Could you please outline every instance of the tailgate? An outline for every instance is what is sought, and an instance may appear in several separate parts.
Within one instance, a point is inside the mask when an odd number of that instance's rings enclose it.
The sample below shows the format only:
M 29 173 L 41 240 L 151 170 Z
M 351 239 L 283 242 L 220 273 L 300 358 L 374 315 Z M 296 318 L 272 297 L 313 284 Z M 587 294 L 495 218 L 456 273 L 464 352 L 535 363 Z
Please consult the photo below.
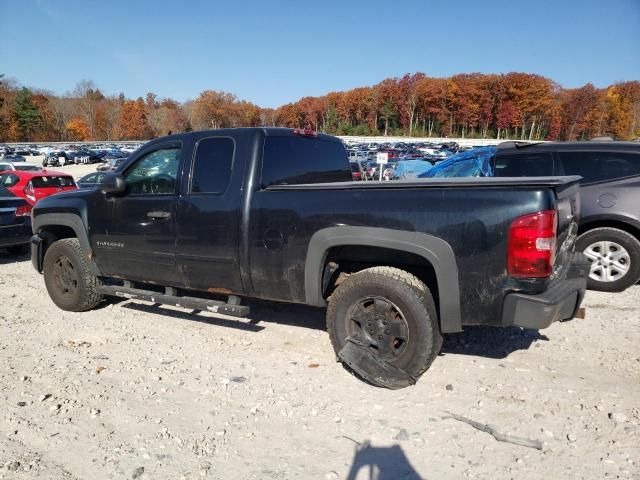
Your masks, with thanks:
M 565 276 L 566 272 L 566 267 L 570 265 L 577 235 L 580 217 L 580 190 L 579 181 L 574 181 L 554 188 L 557 198 L 557 236 L 556 257 L 554 267 L 553 278 L 561 278 Z

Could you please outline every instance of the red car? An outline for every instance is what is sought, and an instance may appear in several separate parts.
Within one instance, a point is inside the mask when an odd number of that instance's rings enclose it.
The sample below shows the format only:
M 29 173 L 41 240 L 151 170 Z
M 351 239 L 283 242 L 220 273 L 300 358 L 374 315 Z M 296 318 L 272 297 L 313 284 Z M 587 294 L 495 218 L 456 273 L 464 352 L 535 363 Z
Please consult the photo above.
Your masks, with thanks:
M 48 170 L 41 170 L 39 171 L 6 171 L 0 173 L 0 184 L 15 194 L 26 199 L 30 209 L 38 200 L 59 192 L 78 189 L 72 176 L 65 173 Z

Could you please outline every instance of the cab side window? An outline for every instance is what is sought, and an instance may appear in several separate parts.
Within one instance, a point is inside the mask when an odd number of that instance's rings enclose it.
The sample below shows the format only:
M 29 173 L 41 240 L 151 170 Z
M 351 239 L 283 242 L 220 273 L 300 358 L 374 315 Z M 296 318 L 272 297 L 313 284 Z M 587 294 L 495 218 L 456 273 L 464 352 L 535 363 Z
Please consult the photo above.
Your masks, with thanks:
M 526 154 L 518 154 L 496 155 L 495 160 L 494 174 L 498 177 L 528 177 L 553 176 L 554 168 L 552 155 L 548 153 L 536 153 Z
M 560 152 L 558 155 L 562 170 L 559 174 L 568 175 L 579 175 L 583 177 L 583 183 L 589 183 L 627 177 L 631 176 L 640 175 L 640 154 L 624 152 Z
M 194 161 L 192 178 L 191 183 L 191 193 L 196 194 L 221 194 L 225 192 L 230 180 L 235 146 L 234 142 L 231 138 L 219 137 L 203 138 L 198 142 Z
M 180 158 L 180 148 L 166 148 L 153 151 L 146 154 L 139 159 L 125 172 L 124 177 L 127 187 L 128 193 L 134 195 L 145 195 L 154 194 L 167 195 L 176 194 L 177 176 Z

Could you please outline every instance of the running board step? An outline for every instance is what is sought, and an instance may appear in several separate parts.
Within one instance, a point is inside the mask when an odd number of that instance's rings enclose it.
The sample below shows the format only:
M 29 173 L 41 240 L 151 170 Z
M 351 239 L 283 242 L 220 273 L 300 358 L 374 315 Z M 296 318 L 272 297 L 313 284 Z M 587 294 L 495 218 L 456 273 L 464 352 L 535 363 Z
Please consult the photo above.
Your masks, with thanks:
M 250 307 L 237 304 L 186 296 L 169 295 L 149 290 L 138 289 L 124 286 L 101 285 L 97 289 L 98 293 L 122 298 L 143 300 L 161 304 L 171 305 L 179 307 L 228 315 L 238 317 L 246 317 L 250 312 Z M 235 301 L 238 297 L 230 297 L 230 301 Z

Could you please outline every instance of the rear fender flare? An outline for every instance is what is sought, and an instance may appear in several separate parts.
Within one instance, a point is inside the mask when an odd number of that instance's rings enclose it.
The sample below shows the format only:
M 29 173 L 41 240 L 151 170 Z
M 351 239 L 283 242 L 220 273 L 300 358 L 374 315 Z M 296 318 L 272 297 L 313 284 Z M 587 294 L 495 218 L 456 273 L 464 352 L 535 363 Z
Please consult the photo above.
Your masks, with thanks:
M 441 329 L 443 333 L 462 331 L 460 304 L 460 296 L 457 265 L 453 250 L 447 242 L 437 237 L 422 233 L 371 227 L 337 226 L 318 230 L 311 238 L 307 253 L 305 267 L 305 300 L 307 304 L 320 307 L 326 306 L 322 290 L 323 268 L 329 248 L 345 245 L 358 245 L 388 248 L 418 255 L 424 258 L 433 266 L 438 284 Z

